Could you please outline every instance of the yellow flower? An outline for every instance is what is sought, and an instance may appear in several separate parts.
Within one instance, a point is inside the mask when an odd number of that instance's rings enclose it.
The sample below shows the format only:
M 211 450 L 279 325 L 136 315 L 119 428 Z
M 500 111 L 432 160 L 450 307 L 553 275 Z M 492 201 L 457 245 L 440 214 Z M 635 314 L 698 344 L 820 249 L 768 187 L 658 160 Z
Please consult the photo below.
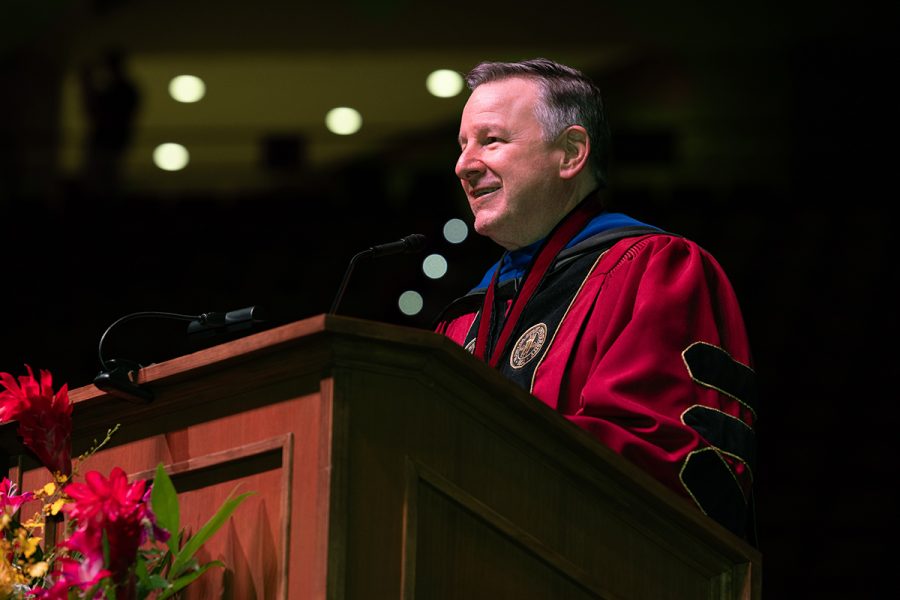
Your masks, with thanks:
M 14 591 L 13 583 L 8 583 L 2 579 L 4 575 L 0 574 L 0 600 L 11 600 L 13 597 L 13 589 Z
M 8 562 L 4 552 L 4 556 L 0 558 L 0 600 L 7 600 L 13 597 L 14 587 L 16 584 L 23 583 L 23 579 L 15 567 Z
M 38 548 L 40 542 L 43 538 L 36 537 L 32 537 L 24 540 L 23 547 L 23 552 L 26 558 L 30 558 L 35 552 Z
M 50 514 L 54 515 L 54 516 L 58 514 L 63 507 L 67 503 L 67 499 L 61 498 L 52 503 L 50 510 Z
M 49 566 L 46 561 L 41 561 L 31 565 L 27 568 L 27 572 L 30 577 L 35 578 L 43 577 L 47 573 Z

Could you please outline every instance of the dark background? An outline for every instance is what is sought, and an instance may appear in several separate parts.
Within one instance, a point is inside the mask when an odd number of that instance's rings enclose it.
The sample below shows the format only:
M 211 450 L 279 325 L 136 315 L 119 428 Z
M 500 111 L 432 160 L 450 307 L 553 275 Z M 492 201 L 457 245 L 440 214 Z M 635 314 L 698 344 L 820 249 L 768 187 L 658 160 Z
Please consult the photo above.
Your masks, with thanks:
M 607 95 L 613 130 L 612 182 L 607 196 L 616 208 L 699 242 L 721 260 L 742 301 L 762 388 L 757 485 L 760 547 L 764 556 L 764 597 L 877 597 L 891 573 L 897 501 L 894 485 L 897 434 L 896 264 L 892 259 L 896 94 L 889 85 L 897 74 L 895 16 L 876 12 L 865 3 L 764 2 L 727 8 L 718 3 L 617 2 L 553 5 L 459 3 L 439 10 L 440 32 L 419 22 L 426 10 L 408 1 L 334 2 L 332 8 L 353 17 L 353 29 L 333 37 L 316 24 L 316 13 L 283 12 L 288 25 L 270 34 L 264 29 L 280 19 L 281 5 L 269 1 L 230 43 L 246 48 L 264 46 L 445 51 L 485 48 L 484 59 L 532 57 L 517 50 L 526 46 L 554 59 L 554 48 L 621 42 L 644 50 L 610 68 L 591 72 Z M 458 122 L 432 123 L 365 153 L 259 190 L 156 194 L 139 190 L 97 195 L 83 177 L 62 172 L 55 159 L 60 88 L 74 29 L 146 6 L 141 0 L 98 2 L 7 2 L 0 30 L 0 247 L 4 261 L 0 370 L 20 374 L 26 364 L 51 370 L 58 384 L 88 385 L 99 370 L 97 344 L 106 327 L 124 314 L 150 310 L 192 314 L 264 306 L 271 326 L 328 311 L 352 254 L 414 232 L 428 235 L 430 250 L 443 252 L 452 266 L 447 277 L 433 282 L 420 273 L 418 257 L 397 256 L 357 266 L 340 312 L 405 326 L 426 327 L 445 303 L 474 284 L 500 253 L 487 241 L 473 237 L 457 247 L 441 241 L 440 229 L 450 216 L 471 220 L 453 174 Z M 188 350 L 184 322 L 148 319 L 125 323 L 108 337 L 104 355 L 148 363 L 168 359 Z M 211 30 L 228 25 L 212 2 L 207 32 L 193 41 L 150 42 L 128 30 L 115 39 L 129 51 L 221 49 Z M 405 317 L 395 306 L 400 290 L 420 289 L 426 306 L 418 317 Z M 639 105 L 659 118 L 628 119 L 628 107 Z M 167 20 L 176 3 L 158 2 L 161 22 Z

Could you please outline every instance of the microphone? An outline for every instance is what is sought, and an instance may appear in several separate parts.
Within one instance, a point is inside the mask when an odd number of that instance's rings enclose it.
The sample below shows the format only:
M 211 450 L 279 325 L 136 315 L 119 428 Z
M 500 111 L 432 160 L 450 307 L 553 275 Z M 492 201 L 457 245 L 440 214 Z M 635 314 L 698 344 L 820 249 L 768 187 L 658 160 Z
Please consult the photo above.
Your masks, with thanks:
M 411 234 L 395 242 L 377 245 L 369 248 L 358 253 L 352 257 L 328 314 L 334 315 L 344 294 L 350 275 L 354 268 L 356 263 L 362 258 L 366 257 L 375 258 L 403 253 L 415 253 L 420 251 L 424 248 L 426 240 L 426 236 L 419 234 Z
M 366 252 L 371 253 L 372 258 L 377 258 L 390 255 L 402 253 L 414 253 L 419 251 L 424 248 L 426 237 L 421 234 L 412 234 L 403 238 L 398 241 L 379 245 L 369 248 Z
M 222 330 L 229 331 L 247 328 L 264 320 L 265 316 L 261 307 L 254 306 L 223 312 L 209 312 L 199 315 L 189 323 L 187 330 L 189 335 L 211 330 Z
M 187 335 L 203 332 L 211 333 L 246 328 L 264 320 L 262 308 L 256 306 L 252 306 L 223 313 L 211 312 L 195 315 L 156 311 L 144 311 L 128 314 L 114 321 L 103 333 L 98 344 L 98 354 L 101 370 L 92 382 L 96 387 L 113 395 L 133 403 L 149 403 L 155 398 L 152 390 L 137 384 L 137 376 L 143 365 L 131 360 L 119 359 L 104 360 L 103 344 L 112 329 L 121 323 L 140 318 L 159 318 L 189 321 Z

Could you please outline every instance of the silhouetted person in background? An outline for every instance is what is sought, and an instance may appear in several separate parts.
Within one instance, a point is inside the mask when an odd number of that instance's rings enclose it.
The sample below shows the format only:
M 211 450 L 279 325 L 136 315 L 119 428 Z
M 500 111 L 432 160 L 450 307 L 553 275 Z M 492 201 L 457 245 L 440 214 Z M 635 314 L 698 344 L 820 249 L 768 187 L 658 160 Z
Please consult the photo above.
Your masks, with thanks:
M 83 105 L 88 121 L 88 129 L 84 170 L 84 177 L 87 190 L 92 194 L 106 197 L 115 195 L 119 190 L 123 158 L 132 140 L 134 121 L 140 106 L 140 97 L 138 89 L 126 72 L 124 53 L 116 48 L 106 52 L 99 62 L 83 66 L 81 73 L 81 82 Z

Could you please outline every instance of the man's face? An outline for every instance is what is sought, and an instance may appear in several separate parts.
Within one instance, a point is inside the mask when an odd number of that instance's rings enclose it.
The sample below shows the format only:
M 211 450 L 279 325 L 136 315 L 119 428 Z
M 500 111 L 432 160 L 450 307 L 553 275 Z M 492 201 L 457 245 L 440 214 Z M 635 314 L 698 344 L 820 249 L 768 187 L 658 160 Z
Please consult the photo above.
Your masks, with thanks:
M 510 78 L 483 84 L 475 88 L 467 102 L 462 114 L 459 138 L 461 153 L 455 168 L 475 218 L 475 230 L 510 250 L 533 243 L 547 234 L 563 215 L 560 211 L 564 201 L 564 186 L 558 169 L 563 156 L 562 145 L 542 140 L 542 128 L 535 115 L 534 108 L 538 102 L 539 88 L 534 81 L 522 78 Z

